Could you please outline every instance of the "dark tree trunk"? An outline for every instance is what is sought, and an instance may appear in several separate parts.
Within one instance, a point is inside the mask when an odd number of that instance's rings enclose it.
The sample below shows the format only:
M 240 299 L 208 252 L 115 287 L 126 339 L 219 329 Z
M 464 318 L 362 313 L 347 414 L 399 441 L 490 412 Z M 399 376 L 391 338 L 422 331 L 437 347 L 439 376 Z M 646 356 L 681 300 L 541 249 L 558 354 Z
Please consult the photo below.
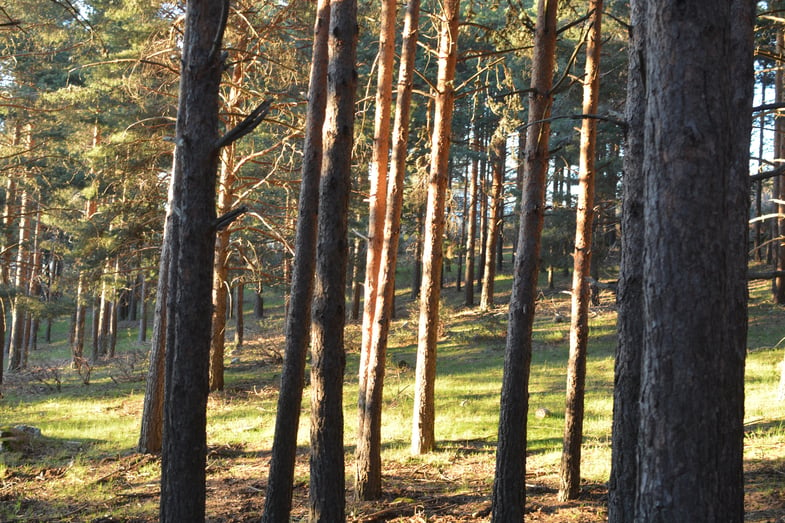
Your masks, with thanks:
M 291 509 L 297 435 L 304 383 L 304 370 L 311 327 L 311 308 L 313 296 L 318 223 L 319 183 L 323 155 L 322 130 L 324 122 L 327 93 L 326 89 L 328 61 L 327 41 L 330 22 L 330 0 L 319 0 L 317 5 L 308 98 L 308 109 L 304 145 L 304 153 L 295 246 L 295 257 L 289 306 L 286 317 L 286 354 L 284 359 L 278 400 L 274 440 L 272 450 L 263 518 L 264 523 L 275 523 L 289 520 Z M 261 288 L 256 295 L 261 298 Z
M 147 338 L 148 313 L 147 302 L 147 278 L 144 273 L 140 273 L 139 278 L 140 287 L 139 296 L 139 315 L 138 319 L 139 323 L 138 342 L 142 343 L 146 342 Z
M 345 520 L 345 487 L 342 396 L 345 361 L 344 335 L 345 317 L 345 295 L 348 249 L 348 205 L 350 196 L 355 92 L 358 78 L 355 67 L 357 39 L 357 6 L 355 0 L 331 0 L 328 45 L 329 55 L 322 169 L 319 198 L 318 235 L 316 266 L 316 279 L 312 312 L 311 389 L 310 521 L 315 522 L 337 522 Z
M 552 87 L 555 56 L 557 0 L 539 0 L 535 35 L 531 85 L 532 91 L 529 96 L 529 122 L 525 161 L 519 237 L 517 245 L 506 343 L 492 507 L 492 522 L 522 522 L 525 506 L 526 436 L 528 409 L 528 384 L 532 350 L 532 330 L 537 292 L 541 238 L 545 204 L 545 193 L 550 129 L 548 120 L 552 103 Z
M 175 523 L 204 521 L 205 517 L 206 410 L 209 380 L 209 363 L 212 308 L 211 291 L 215 238 L 219 87 L 224 66 L 221 44 L 229 8 L 229 1 L 191 0 L 186 6 L 179 102 L 176 130 L 176 167 L 173 209 L 174 224 L 169 279 L 164 423 L 162 457 L 160 521 Z
M 749 153 L 751 120 L 754 2 L 735 0 L 714 3 L 709 11 L 703 4 L 653 0 L 647 4 L 645 157 L 644 344 L 640 406 L 639 463 L 636 521 L 742 522 L 744 518 L 743 461 L 744 367 L 747 327 L 747 248 L 749 197 Z
M 236 313 L 236 321 L 235 336 L 234 340 L 235 344 L 235 350 L 240 350 L 243 348 L 244 336 L 244 314 L 243 310 L 244 304 L 244 284 L 242 281 L 237 284 Z
M 645 63 L 646 5 L 643 0 L 632 0 L 630 4 L 631 11 L 629 40 L 626 115 L 627 128 L 622 180 L 621 253 L 620 275 L 617 293 L 618 315 L 617 325 L 618 335 L 615 363 L 611 472 L 609 482 L 609 496 L 608 509 L 609 523 L 628 523 L 634 521 L 637 469 L 637 444 L 640 415 L 639 408 L 641 361 L 643 342 L 643 275 L 644 227 L 643 217 L 644 195 L 643 160 L 644 150 L 645 85 L 643 79 Z

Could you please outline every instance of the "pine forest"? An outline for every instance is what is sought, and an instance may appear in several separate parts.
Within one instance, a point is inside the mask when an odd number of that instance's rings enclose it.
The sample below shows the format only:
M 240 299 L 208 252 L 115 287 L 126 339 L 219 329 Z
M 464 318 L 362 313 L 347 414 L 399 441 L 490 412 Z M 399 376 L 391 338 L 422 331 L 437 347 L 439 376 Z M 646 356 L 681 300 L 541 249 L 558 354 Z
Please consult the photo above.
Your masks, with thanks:
M 0 521 L 17 522 L 495 522 L 785 522 L 785 2 L 740 0 L 491 0 L 15 0 L 0 5 Z

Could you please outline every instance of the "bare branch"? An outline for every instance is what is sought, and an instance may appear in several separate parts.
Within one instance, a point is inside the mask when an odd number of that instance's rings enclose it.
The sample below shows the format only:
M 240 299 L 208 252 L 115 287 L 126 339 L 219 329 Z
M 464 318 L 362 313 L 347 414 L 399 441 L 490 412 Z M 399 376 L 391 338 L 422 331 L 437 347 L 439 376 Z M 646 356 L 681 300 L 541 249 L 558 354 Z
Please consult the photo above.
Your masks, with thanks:
M 244 136 L 252 132 L 265 118 L 269 112 L 272 104 L 272 100 L 265 100 L 245 118 L 245 119 L 219 139 L 215 147 L 219 149 L 232 143 L 238 140 Z

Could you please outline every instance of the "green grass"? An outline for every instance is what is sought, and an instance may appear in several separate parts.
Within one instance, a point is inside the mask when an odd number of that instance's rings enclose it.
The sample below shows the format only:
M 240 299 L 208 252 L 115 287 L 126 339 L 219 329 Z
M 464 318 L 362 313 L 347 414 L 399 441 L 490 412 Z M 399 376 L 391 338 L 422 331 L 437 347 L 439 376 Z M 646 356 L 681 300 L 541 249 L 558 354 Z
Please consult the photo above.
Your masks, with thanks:
M 146 358 L 140 358 L 135 327 L 120 331 L 116 361 L 96 365 L 88 386 L 68 364 L 70 351 L 65 340 L 67 321 L 56 323 L 51 343 L 30 354 L 30 368 L 55 370 L 61 388 L 57 391 L 52 377 L 36 379 L 34 373 L 8 378 L 0 404 L 0 426 L 32 425 L 42 429 L 43 441 L 33 452 L 0 452 L 0 484 L 19 485 L 0 494 L 0 520 L 17 520 L 45 510 L 50 518 L 85 505 L 78 518 L 108 514 L 124 518 L 155 518 L 155 496 L 139 496 L 135 503 L 104 505 L 121 491 L 130 496 L 140 489 L 155 490 L 158 474 L 157 461 L 130 466 L 138 436 Z M 463 295 L 450 286 L 443 290 L 444 337 L 439 341 L 436 389 L 436 451 L 426 456 L 409 456 L 415 365 L 417 313 L 406 289 L 399 289 L 397 305 L 399 316 L 392 326 L 385 384 L 383 424 L 383 458 L 387 469 L 447 469 L 466 459 L 474 459 L 472 472 L 484 490 L 490 485 L 496 439 L 506 331 L 506 302 L 511 282 L 508 274 L 497 281 L 497 307 L 484 313 L 461 306 Z M 267 455 L 272 442 L 280 365 L 273 356 L 283 344 L 282 297 L 266 297 L 266 319 L 252 321 L 247 299 L 246 348 L 227 354 L 226 391 L 211 395 L 208 407 L 208 442 L 212 449 L 233 449 L 247 457 Z M 775 398 L 783 347 L 785 310 L 771 305 L 766 283 L 751 285 L 749 351 L 747 360 L 746 449 L 749 463 L 767 467 L 785 461 L 785 406 Z M 528 465 L 544 481 L 551 481 L 558 470 L 562 442 L 569 325 L 558 321 L 556 313 L 569 317 L 568 296 L 557 293 L 542 296 L 533 331 L 534 349 L 530 380 L 529 452 Z M 615 315 L 612 295 L 603 295 L 603 306 L 593 309 L 589 347 L 582 473 L 585 480 L 598 485 L 608 481 L 615 340 Z M 350 461 L 357 421 L 356 403 L 359 323 L 347 325 L 347 366 L 344 392 L 345 440 Z M 244 466 L 229 450 L 212 455 L 210 466 L 229 476 L 243 474 Z M 305 391 L 298 444 L 306 449 L 309 436 L 309 392 Z M 469 473 L 446 487 L 456 492 L 468 492 L 472 483 Z M 94 478 L 123 467 L 134 472 L 100 481 Z M 551 415 L 540 419 L 533 414 L 538 407 L 548 409 Z M 48 491 L 34 478 L 52 476 Z M 307 472 L 301 468 L 296 472 L 300 481 L 307 481 Z M 261 467 L 254 472 L 261 482 L 267 471 Z M 46 500 L 45 509 L 30 499 Z M 353 464 L 347 463 L 348 484 Z M 23 485 L 35 486 L 29 495 Z

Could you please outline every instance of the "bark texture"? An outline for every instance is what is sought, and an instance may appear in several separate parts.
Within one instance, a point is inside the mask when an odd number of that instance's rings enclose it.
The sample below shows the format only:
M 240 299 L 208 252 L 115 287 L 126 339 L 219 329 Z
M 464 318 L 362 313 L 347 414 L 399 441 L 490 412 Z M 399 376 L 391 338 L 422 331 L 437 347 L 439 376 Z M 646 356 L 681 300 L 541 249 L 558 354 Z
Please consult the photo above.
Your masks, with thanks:
M 322 130 L 324 122 L 327 93 L 326 87 L 328 58 L 327 44 L 330 19 L 330 0 L 319 0 L 317 6 L 309 86 L 306 132 L 303 147 L 304 153 L 295 246 L 295 252 L 290 299 L 286 320 L 286 346 L 279 393 L 275 429 L 263 518 L 264 523 L 274 523 L 288 520 L 290 516 L 299 419 L 303 393 L 305 364 L 310 333 L 316 254 L 319 196 L 319 184 L 323 152 Z
M 448 177 L 449 154 L 451 142 L 451 129 L 455 95 L 453 83 L 457 58 L 459 0 L 445 0 L 439 22 L 438 68 L 435 101 L 434 124 L 431 146 L 431 154 L 422 259 L 423 263 L 422 282 L 420 286 L 420 305 L 413 422 L 411 442 L 411 454 L 429 453 L 435 445 L 434 421 L 435 417 L 434 394 L 441 280 L 443 253 L 443 237 L 445 222 L 445 194 Z
M 634 520 L 637 467 L 637 441 L 640 416 L 639 407 L 641 360 L 643 341 L 643 276 L 644 225 L 643 221 L 644 187 L 643 167 L 644 141 L 645 94 L 644 74 L 645 60 L 646 5 L 643 0 L 631 0 L 626 111 L 626 138 L 622 180 L 621 253 L 620 275 L 617 293 L 618 315 L 617 323 L 618 337 L 615 362 L 611 473 L 609 481 L 609 498 L 608 509 L 609 523 L 626 523 Z
M 564 439 L 560 475 L 560 487 L 558 497 L 561 501 L 577 498 L 580 492 L 580 466 L 583 429 L 586 363 L 588 349 L 590 290 L 589 281 L 592 258 L 592 234 L 594 214 L 595 154 L 597 119 L 584 118 L 582 122 L 580 143 L 578 202 L 576 213 L 576 228 L 573 257 L 574 262 L 571 305 L 570 349 L 567 373 Z M 599 97 L 601 30 L 603 0 L 591 0 L 589 4 L 591 26 L 586 44 L 586 60 L 583 90 L 583 114 L 596 115 Z
M 345 319 L 345 295 L 348 252 L 348 205 L 351 188 L 351 168 L 354 121 L 354 108 L 357 74 L 355 67 L 358 31 L 357 22 L 357 6 L 355 0 L 332 0 L 331 4 L 328 46 L 327 98 L 323 136 L 324 150 L 320 188 L 316 274 L 312 315 L 311 388 L 310 520 L 316 522 L 345 521 L 345 489 L 342 392 L 345 363 L 344 333 Z
M 174 219 L 169 282 L 165 398 L 162 464 L 160 520 L 166 522 L 204 521 L 205 515 L 206 409 L 209 380 L 210 335 L 212 311 L 211 289 L 215 240 L 215 205 L 218 158 L 218 127 L 219 87 L 224 64 L 220 48 L 229 8 L 228 1 L 190 0 L 186 8 L 179 101 L 176 129 L 176 170 L 172 215 Z
M 687 521 L 744 521 L 743 462 L 744 361 L 746 350 L 748 164 L 751 117 L 754 2 L 730 0 L 713 4 L 711 11 L 699 3 L 658 0 L 647 3 L 645 159 L 644 345 L 640 407 L 639 464 L 636 521 L 658 522 Z
M 557 0 L 539 0 L 537 15 L 529 108 L 519 236 L 517 242 L 505 353 L 495 474 L 492 503 L 492 522 L 523 521 L 525 503 L 526 439 L 528 408 L 528 386 L 532 349 L 531 338 L 537 292 L 540 247 L 545 205 L 545 194 L 550 127 L 548 121 L 551 107 L 556 35 Z

